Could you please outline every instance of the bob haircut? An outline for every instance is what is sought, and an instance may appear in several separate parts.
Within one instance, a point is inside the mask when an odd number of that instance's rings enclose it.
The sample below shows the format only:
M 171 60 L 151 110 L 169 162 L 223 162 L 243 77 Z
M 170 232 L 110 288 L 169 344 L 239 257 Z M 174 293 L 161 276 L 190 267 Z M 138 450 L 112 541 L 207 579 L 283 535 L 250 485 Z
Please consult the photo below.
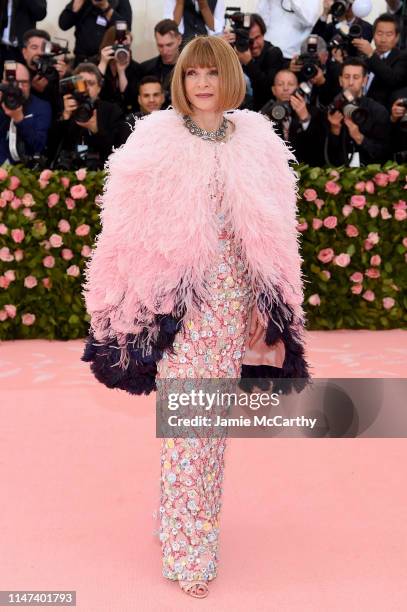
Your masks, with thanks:
M 171 94 L 172 106 L 183 115 L 190 115 L 192 107 L 186 95 L 184 80 L 187 69 L 194 67 L 208 68 L 213 67 L 217 69 L 219 77 L 219 110 L 223 111 L 238 108 L 244 99 L 246 92 L 246 83 L 242 69 L 236 53 L 229 43 L 221 38 L 214 36 L 196 36 L 183 49 L 174 68 L 171 85 Z

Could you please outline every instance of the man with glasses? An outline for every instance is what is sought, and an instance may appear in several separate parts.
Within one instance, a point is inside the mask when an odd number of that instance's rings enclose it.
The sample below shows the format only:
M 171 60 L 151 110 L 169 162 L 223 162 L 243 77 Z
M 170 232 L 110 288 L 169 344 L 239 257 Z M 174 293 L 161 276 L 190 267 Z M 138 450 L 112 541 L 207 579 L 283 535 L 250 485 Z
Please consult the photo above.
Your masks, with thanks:
M 31 94 L 31 89 L 28 69 L 24 65 L 12 62 L 16 78 L 13 82 L 3 79 L 3 85 L 8 84 L 12 87 L 18 87 L 21 92 L 21 103 L 15 108 L 13 101 L 4 91 L 0 92 L 0 165 L 6 161 L 13 163 L 30 163 L 32 159 L 46 151 L 48 133 L 51 122 L 51 108 L 48 102 L 42 100 Z M 6 62 L 4 70 L 9 69 L 10 64 Z

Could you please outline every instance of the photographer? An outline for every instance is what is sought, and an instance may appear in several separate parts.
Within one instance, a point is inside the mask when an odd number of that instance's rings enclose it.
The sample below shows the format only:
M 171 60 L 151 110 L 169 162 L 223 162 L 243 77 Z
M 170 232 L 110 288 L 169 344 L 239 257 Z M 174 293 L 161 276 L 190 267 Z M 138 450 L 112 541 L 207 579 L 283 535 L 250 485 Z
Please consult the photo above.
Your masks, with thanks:
M 281 49 L 274 46 L 264 38 L 266 27 L 265 23 L 261 16 L 257 14 L 250 14 L 250 26 L 248 32 L 247 49 L 243 51 L 239 51 L 236 45 L 236 33 L 230 32 L 224 32 L 222 36 L 231 44 L 235 46 L 236 52 L 245 74 L 250 80 L 251 86 L 253 90 L 253 110 L 259 111 L 270 98 L 271 87 L 276 73 L 282 68 L 284 63 Z
M 123 115 L 121 109 L 115 104 L 99 99 L 103 78 L 96 66 L 90 63 L 82 63 L 75 69 L 74 74 L 84 79 L 80 82 L 80 97 L 76 91 L 63 95 L 64 109 L 58 128 L 59 143 L 57 152 L 54 157 L 53 167 L 72 168 L 86 166 L 91 169 L 101 169 L 115 144 Z M 87 89 L 83 92 L 84 81 Z M 66 86 L 64 80 L 60 86 Z M 85 118 L 81 121 L 78 115 Z
M 11 163 L 29 163 L 32 158 L 44 152 L 46 147 L 48 131 L 51 123 L 51 109 L 49 104 L 31 94 L 29 75 L 28 69 L 24 65 L 17 63 L 10 64 L 6 62 L 5 67 L 5 74 L 2 84 L 0 94 L 1 107 L 0 112 L 0 165 L 7 161 Z
M 75 65 L 88 59 L 98 54 L 103 37 L 108 27 L 112 25 L 117 21 L 125 21 L 131 31 L 132 17 L 132 10 L 129 0 L 72 0 L 65 8 L 62 12 L 59 18 L 59 27 L 65 31 L 75 26 L 75 37 L 76 41 L 74 53 L 75 55 Z
M 222 32 L 223 27 L 224 13 L 225 11 L 224 0 L 165 0 L 163 18 L 175 21 L 185 42 L 190 39 L 198 35 L 211 35 Z
M 385 162 L 388 156 L 389 148 L 390 116 L 385 107 L 375 101 L 363 96 L 363 89 L 367 81 L 367 67 L 360 58 L 348 58 L 341 66 L 340 83 L 342 90 L 340 97 L 335 98 L 327 113 L 327 117 L 329 129 L 326 145 L 327 149 L 327 162 L 331 165 L 350 165 L 354 166 Z
M 137 97 L 138 85 L 142 74 L 140 64 L 132 59 L 131 47 L 131 34 L 125 29 L 126 25 L 125 22 L 116 22 L 116 26 L 111 26 L 106 32 L 101 44 L 100 55 L 100 59 L 98 65 L 99 70 L 104 77 L 103 87 L 100 94 L 100 98 L 118 104 L 122 109 L 125 114 L 133 110 L 137 110 L 137 106 L 135 101 Z M 118 30 L 119 25 L 124 29 Z
M 0 0 L 0 74 L 2 74 L 4 61 L 8 60 L 21 61 L 22 59 L 20 48 L 23 41 L 23 34 L 28 30 L 36 27 L 36 22 L 45 19 L 47 12 L 47 0 Z
M 403 164 L 407 163 L 407 87 L 404 87 L 393 94 L 391 102 L 391 134 L 392 156 L 398 163 Z
M 146 76 L 141 79 L 138 89 L 138 104 L 141 111 L 127 115 L 122 123 L 118 138 L 118 145 L 122 145 L 126 141 L 133 129 L 137 118 L 140 118 L 153 112 L 163 108 L 165 100 L 165 93 L 161 81 L 156 76 L 150 75 L 152 76 Z
M 352 1 L 344 2 L 346 9 L 340 17 L 336 18 L 332 18 L 332 6 L 335 0 L 324 0 L 323 5 L 323 12 L 314 26 L 312 33 L 321 36 L 328 44 L 338 32 L 342 31 L 346 34 L 352 26 L 357 26 L 360 33 L 360 37 L 371 42 L 373 35 L 373 29 L 370 23 L 362 19 L 354 16 L 352 8 Z
M 274 122 L 275 130 L 292 148 L 298 161 L 313 166 L 324 166 L 323 145 L 325 137 L 325 131 L 322 113 L 318 108 L 309 106 L 307 102 L 305 92 L 298 88 L 299 83 L 296 74 L 284 68 L 276 74 L 272 88 L 272 92 L 275 99 L 268 102 L 260 111 L 265 114 Z

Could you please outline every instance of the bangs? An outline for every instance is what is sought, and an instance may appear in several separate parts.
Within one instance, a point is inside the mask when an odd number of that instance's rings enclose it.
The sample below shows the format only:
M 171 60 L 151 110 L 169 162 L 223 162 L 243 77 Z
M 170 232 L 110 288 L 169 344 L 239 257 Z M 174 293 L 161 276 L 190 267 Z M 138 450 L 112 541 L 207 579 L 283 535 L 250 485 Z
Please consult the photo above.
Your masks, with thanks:
M 185 56 L 181 64 L 182 71 L 185 71 L 192 67 L 210 68 L 215 67 L 219 69 L 219 66 L 212 45 L 203 37 L 195 42 L 195 44 L 190 47 L 189 52 Z

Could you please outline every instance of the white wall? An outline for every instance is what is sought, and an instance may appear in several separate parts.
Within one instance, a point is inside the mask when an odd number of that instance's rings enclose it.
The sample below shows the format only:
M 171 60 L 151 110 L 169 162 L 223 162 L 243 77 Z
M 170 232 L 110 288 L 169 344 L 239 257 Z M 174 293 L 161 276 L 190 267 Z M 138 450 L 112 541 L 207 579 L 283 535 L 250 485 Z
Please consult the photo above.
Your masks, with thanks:
M 133 31 L 135 38 L 133 52 L 134 50 L 135 60 L 142 61 L 156 54 L 152 33 L 155 24 L 162 18 L 163 4 L 163 0 L 131 0 L 131 4 L 133 8 Z M 61 32 L 57 26 L 59 14 L 67 3 L 67 0 L 48 0 L 48 14 L 46 19 L 38 24 L 43 27 L 55 36 L 61 36 L 65 38 L 69 38 L 71 50 L 73 49 L 73 30 L 66 32 Z M 225 0 L 225 5 L 240 6 L 244 11 L 253 12 L 258 0 Z M 386 7 L 385 0 L 373 0 L 374 7 L 368 19 L 369 21 L 373 21 L 376 16 L 382 12 L 384 12 Z

